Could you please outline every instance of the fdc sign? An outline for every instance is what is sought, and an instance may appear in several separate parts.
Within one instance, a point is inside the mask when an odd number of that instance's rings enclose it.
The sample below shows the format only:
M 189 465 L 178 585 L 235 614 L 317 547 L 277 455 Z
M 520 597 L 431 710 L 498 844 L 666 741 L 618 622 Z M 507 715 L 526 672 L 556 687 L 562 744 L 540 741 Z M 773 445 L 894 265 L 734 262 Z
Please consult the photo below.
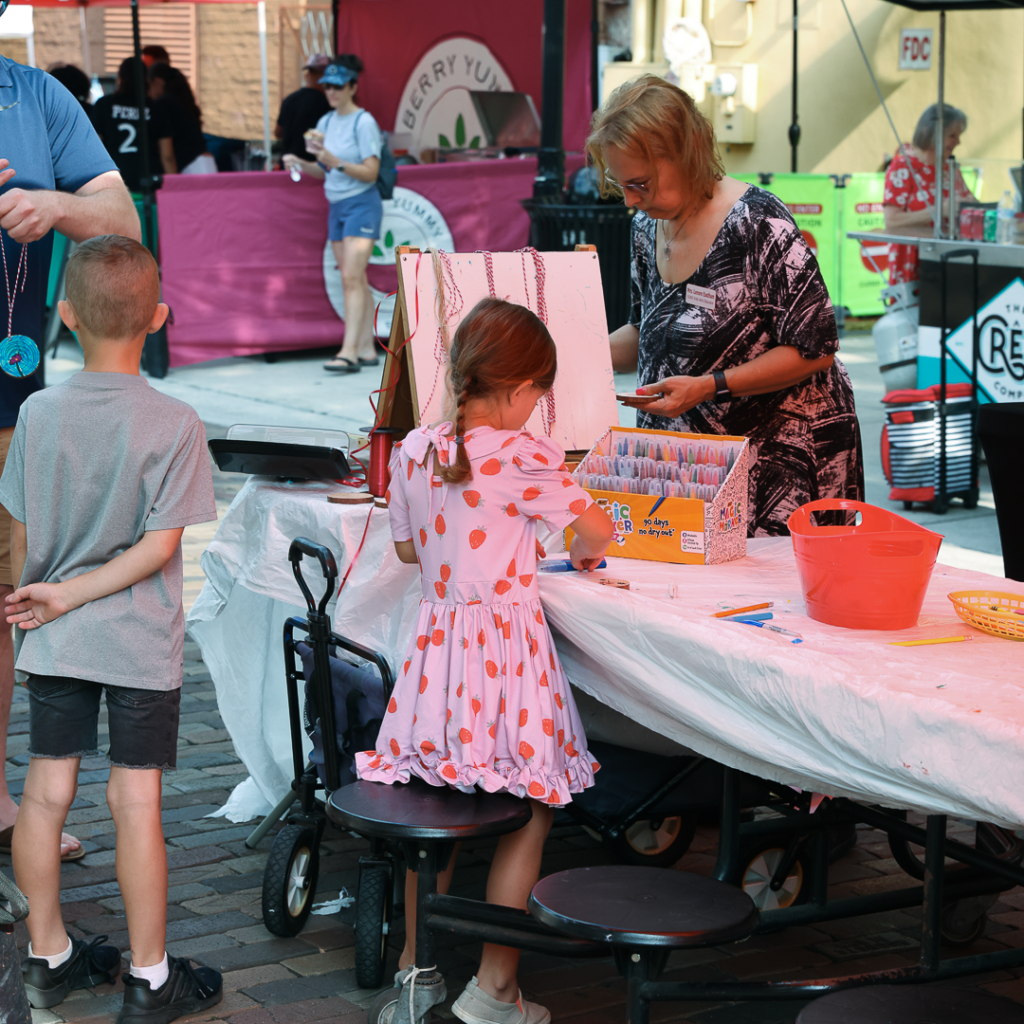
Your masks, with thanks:
M 900 35 L 899 62 L 898 66 L 900 70 L 927 70 L 931 68 L 933 29 L 902 29 Z

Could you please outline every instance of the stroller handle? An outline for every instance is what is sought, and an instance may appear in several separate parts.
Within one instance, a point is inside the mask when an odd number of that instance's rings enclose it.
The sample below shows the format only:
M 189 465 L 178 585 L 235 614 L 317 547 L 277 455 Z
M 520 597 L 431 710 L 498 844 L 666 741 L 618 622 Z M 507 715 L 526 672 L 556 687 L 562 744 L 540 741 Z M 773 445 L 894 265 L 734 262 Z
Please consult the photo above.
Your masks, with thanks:
M 297 582 L 304 596 L 310 614 L 318 613 L 322 616 L 333 592 L 338 573 L 336 561 L 332 552 L 324 546 L 303 537 L 298 537 L 291 541 L 288 555 Z M 326 583 L 326 586 L 318 606 L 302 574 L 301 565 L 303 555 L 307 555 L 318 560 Z

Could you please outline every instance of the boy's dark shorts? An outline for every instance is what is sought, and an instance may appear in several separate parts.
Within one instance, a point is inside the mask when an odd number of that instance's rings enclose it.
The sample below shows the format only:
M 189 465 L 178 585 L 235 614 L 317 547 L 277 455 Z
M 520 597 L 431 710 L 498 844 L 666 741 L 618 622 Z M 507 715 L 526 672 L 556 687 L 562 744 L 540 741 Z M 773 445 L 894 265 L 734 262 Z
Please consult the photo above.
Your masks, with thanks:
M 98 753 L 98 719 L 101 693 L 106 692 L 110 741 L 109 760 L 113 766 L 143 769 L 175 769 L 180 699 L 180 689 L 164 691 L 113 686 L 73 678 L 35 675 L 28 678 L 26 685 L 30 695 L 30 757 L 57 759 L 89 756 Z

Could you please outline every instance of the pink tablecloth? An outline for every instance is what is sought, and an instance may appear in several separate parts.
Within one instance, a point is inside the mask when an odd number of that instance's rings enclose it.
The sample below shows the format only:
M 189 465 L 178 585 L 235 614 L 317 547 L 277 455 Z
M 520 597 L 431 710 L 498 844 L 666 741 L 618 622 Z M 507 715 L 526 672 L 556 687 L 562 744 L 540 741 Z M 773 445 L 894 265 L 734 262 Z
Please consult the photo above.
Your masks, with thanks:
M 168 330 L 171 367 L 223 357 L 336 345 L 344 330 L 325 292 L 323 268 L 327 205 L 321 183 L 305 177 L 297 184 L 285 173 L 248 173 L 167 176 L 157 197 L 164 296 L 174 315 Z M 518 249 L 528 243 L 529 220 L 518 200 L 530 197 L 537 164 L 533 158 L 400 167 L 398 184 L 425 197 L 441 211 L 454 240 L 454 251 Z M 371 285 L 387 293 L 395 289 L 396 273 L 391 265 L 370 267 Z

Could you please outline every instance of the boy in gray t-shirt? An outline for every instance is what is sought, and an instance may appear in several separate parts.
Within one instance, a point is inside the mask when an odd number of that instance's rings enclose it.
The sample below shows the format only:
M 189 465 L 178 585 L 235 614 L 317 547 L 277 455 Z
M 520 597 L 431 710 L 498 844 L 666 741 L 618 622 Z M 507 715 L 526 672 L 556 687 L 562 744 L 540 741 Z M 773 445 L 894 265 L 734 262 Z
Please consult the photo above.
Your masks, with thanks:
M 63 383 L 32 396 L 23 404 L 0 485 L 0 501 L 13 517 L 11 536 L 15 592 L 7 597 L 6 622 L 16 624 L 16 666 L 30 694 L 30 763 L 13 838 L 14 875 L 30 901 L 30 947 L 23 971 L 30 1004 L 41 1009 L 58 1004 L 70 990 L 114 980 L 120 968 L 120 950 L 68 937 L 60 913 L 59 834 L 76 793 L 80 758 L 96 752 L 99 697 L 105 692 L 109 719 L 111 772 L 106 794 L 117 830 L 117 878 L 124 898 L 132 961 L 118 1023 L 173 1019 L 215 1005 L 223 995 L 220 974 L 166 954 L 167 864 L 161 821 L 162 770 L 175 768 L 184 632 L 181 535 L 185 526 L 217 518 L 203 426 L 192 407 L 154 391 L 138 373 L 144 337 L 162 326 L 169 310 L 160 302 L 158 269 L 149 251 L 131 239 L 109 234 L 81 244 L 68 260 L 62 319 L 77 334 L 85 355 L 84 370 Z

